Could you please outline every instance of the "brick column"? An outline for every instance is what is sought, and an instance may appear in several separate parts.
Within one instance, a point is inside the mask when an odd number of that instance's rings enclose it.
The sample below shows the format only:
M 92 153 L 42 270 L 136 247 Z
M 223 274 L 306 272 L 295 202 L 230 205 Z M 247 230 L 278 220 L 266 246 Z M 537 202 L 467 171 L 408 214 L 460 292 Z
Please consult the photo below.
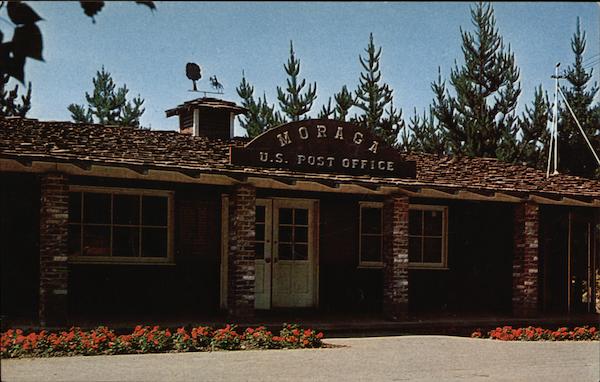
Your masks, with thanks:
M 41 176 L 40 239 L 40 273 L 39 318 L 41 326 L 66 324 L 67 316 L 68 268 L 68 176 L 60 173 L 49 173 Z
M 235 186 L 229 200 L 229 240 L 228 263 L 228 293 L 227 298 L 229 315 L 236 318 L 247 318 L 254 316 L 255 257 L 254 251 L 255 223 L 256 190 L 252 185 L 244 184 Z
M 513 270 L 513 291 L 512 295 L 513 313 L 516 316 L 532 316 L 536 314 L 538 309 L 538 287 L 539 253 L 538 249 L 539 227 L 539 208 L 537 204 L 529 202 L 525 202 L 516 206 L 514 214 L 514 247 Z
M 408 312 L 408 232 L 409 202 L 408 197 L 399 195 L 391 195 L 385 200 L 383 212 L 384 230 L 383 257 L 384 266 L 383 271 L 383 313 L 386 318 L 394 320 L 405 318 Z

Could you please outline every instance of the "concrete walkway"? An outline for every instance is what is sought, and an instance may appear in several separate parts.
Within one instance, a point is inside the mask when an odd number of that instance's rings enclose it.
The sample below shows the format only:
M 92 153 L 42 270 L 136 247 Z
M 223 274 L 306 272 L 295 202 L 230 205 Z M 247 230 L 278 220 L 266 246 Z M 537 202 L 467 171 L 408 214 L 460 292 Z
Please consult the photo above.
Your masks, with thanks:
M 346 347 L 322 349 L 250 351 L 78 357 L 69 357 L 38 359 L 1 360 L 1 381 L 376 381 L 583 381 L 598 382 L 600 378 L 600 342 L 509 342 L 442 336 L 403 336 L 347 339 L 330 339 L 325 342 Z

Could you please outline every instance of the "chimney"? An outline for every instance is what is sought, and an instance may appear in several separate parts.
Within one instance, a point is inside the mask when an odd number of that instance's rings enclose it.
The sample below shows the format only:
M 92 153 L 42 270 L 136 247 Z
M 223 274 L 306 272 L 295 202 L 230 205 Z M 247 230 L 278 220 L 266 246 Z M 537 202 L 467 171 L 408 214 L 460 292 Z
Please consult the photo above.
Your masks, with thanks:
M 173 109 L 166 110 L 166 116 L 170 117 L 175 115 L 179 115 L 179 129 L 181 134 L 190 134 L 194 136 L 201 136 L 209 138 L 229 140 L 234 136 L 234 121 L 236 115 L 246 113 L 246 109 L 237 105 L 233 102 L 226 101 L 214 98 L 204 97 L 185 102 Z

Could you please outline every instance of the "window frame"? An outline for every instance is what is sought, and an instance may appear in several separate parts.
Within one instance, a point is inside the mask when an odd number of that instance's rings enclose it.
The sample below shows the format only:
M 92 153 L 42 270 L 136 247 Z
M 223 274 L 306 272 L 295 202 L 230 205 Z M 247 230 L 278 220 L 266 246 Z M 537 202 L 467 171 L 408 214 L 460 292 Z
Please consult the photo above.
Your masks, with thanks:
M 442 235 L 441 237 L 442 241 L 441 262 L 437 263 L 413 262 L 408 263 L 409 268 L 414 269 L 446 270 L 448 270 L 448 206 L 439 205 L 409 204 L 409 215 L 411 211 L 438 211 L 442 213 Z M 423 230 L 421 228 L 421 235 L 411 235 L 409 226 L 408 237 L 410 241 L 410 236 L 423 238 L 426 237 L 431 237 L 423 234 Z M 421 246 L 421 247 L 423 251 L 423 246 Z M 410 253 L 409 258 L 410 260 Z
M 359 201 L 359 229 L 358 234 L 359 238 L 358 247 L 359 258 L 358 267 L 361 268 L 383 268 L 384 264 L 383 258 L 384 256 L 383 249 L 384 243 L 383 220 L 383 210 L 384 202 Z M 363 234 L 362 227 L 363 222 L 362 220 L 363 212 L 363 208 L 375 208 L 380 209 L 381 213 L 381 229 L 379 234 Z M 362 261 L 362 245 L 363 235 L 372 236 L 380 236 L 380 247 L 381 261 Z
M 96 264 L 151 264 L 174 265 L 174 253 L 173 249 L 174 243 L 174 191 L 168 190 L 127 188 L 92 186 L 85 186 L 71 185 L 69 188 L 69 193 L 87 193 L 106 194 L 111 195 L 111 222 L 103 226 L 109 226 L 111 231 L 110 246 L 110 251 L 113 252 L 112 243 L 112 232 L 115 225 L 113 218 L 114 210 L 113 199 L 113 195 L 132 195 L 141 197 L 146 196 L 167 197 L 167 253 L 165 257 L 146 257 L 142 256 L 136 257 L 114 256 L 88 256 L 82 255 L 74 256 L 69 253 L 69 263 Z M 83 228 L 84 224 L 83 219 L 78 223 L 67 222 L 69 226 L 74 225 L 79 225 Z M 81 197 L 81 214 L 83 215 L 85 198 Z M 81 235 L 80 242 L 83 247 L 83 229 L 81 229 Z M 139 225 L 140 228 L 144 227 L 144 223 L 140 220 Z

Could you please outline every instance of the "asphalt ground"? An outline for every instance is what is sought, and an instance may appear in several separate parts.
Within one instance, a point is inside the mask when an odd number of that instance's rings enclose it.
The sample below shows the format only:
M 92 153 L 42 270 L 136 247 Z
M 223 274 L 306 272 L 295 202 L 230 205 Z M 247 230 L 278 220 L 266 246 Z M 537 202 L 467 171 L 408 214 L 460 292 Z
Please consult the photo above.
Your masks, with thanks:
M 47 358 L 2 360 L 0 365 L 2 381 L 267 381 L 545 381 L 589 381 L 600 382 L 600 341 L 564 342 L 506 342 L 445 336 L 400 336 L 386 337 L 327 339 L 327 343 L 343 347 L 297 350 L 231 351 L 192 353 Z

